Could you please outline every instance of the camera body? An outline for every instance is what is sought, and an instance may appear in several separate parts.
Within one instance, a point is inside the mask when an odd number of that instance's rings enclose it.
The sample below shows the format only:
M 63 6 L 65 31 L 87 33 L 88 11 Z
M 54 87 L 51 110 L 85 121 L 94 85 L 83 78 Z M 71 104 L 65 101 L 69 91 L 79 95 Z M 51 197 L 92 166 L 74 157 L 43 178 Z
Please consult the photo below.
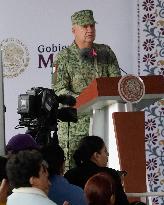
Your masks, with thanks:
M 73 96 L 69 95 L 61 95 L 57 96 L 54 91 L 55 90 L 47 88 L 39 87 L 33 87 L 24 94 L 20 94 L 18 97 L 18 109 L 17 113 L 21 115 L 21 117 L 19 120 L 19 124 L 16 128 L 24 127 L 28 127 L 28 130 L 32 130 L 35 135 L 39 133 L 39 135 L 45 133 L 45 134 L 51 131 L 55 131 L 57 137 L 57 127 L 58 121 L 67 122 L 74 122 L 76 123 L 78 119 L 77 116 L 77 109 L 73 107 L 76 103 L 76 99 Z
M 77 122 L 77 109 L 72 106 L 73 104 L 70 106 L 71 102 L 70 98 L 74 99 L 72 96 L 66 95 L 57 96 L 54 91 L 54 90 L 46 88 L 40 87 L 33 87 L 24 94 L 20 94 L 18 97 L 18 109 L 17 113 L 21 115 L 21 117 L 19 120 L 19 124 L 20 126 L 31 127 L 35 128 L 35 127 L 43 125 L 47 127 L 47 126 L 50 127 L 57 123 L 57 120 L 60 120 L 64 122 Z M 65 105 L 64 106 L 59 108 L 59 104 Z M 65 106 L 66 104 L 68 102 L 68 106 Z M 74 104 L 75 106 L 76 101 L 76 99 Z

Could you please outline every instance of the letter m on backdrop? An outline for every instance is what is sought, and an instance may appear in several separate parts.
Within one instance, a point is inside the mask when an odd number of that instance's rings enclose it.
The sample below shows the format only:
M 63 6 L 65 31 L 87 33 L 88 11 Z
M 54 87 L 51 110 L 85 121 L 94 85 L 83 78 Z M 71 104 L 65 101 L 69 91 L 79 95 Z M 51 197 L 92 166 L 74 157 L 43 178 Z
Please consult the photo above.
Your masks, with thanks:
M 41 54 L 39 54 L 39 64 L 38 68 L 43 68 L 41 67 L 47 68 L 48 64 L 50 68 L 51 66 L 52 68 L 53 58 L 53 54 L 50 54 L 48 57 L 47 62 L 45 59 L 43 55 Z

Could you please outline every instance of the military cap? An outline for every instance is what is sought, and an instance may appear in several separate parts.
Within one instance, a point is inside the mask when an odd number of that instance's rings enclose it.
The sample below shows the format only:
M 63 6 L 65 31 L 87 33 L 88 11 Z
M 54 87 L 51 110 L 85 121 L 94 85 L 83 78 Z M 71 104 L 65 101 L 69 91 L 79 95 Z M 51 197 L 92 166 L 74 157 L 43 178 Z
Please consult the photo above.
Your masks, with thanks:
M 78 25 L 82 26 L 86 25 L 95 24 L 96 22 L 94 19 L 93 15 L 93 11 L 91 10 L 82 10 L 77 12 L 76 12 L 71 16 L 72 24 L 73 25 L 77 24 Z

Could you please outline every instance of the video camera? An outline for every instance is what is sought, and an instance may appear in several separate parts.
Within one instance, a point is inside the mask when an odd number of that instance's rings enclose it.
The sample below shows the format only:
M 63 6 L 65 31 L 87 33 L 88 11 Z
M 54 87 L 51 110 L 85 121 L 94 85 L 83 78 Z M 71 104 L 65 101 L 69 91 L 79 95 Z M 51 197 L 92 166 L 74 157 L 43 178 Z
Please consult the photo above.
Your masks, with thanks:
M 43 135 L 42 131 L 46 133 L 51 131 L 55 131 L 57 136 L 57 127 L 58 121 L 67 122 L 72 122 L 76 123 L 78 119 L 77 116 L 77 109 L 73 107 L 76 103 L 76 99 L 73 96 L 69 95 L 61 95 L 57 96 L 54 91 L 54 90 L 46 88 L 40 87 L 33 87 L 24 94 L 20 94 L 18 97 L 18 109 L 17 113 L 21 115 L 21 117 L 19 120 L 19 125 L 15 127 L 17 128 L 24 127 L 28 127 L 28 130 L 33 131 L 35 134 L 39 132 L 40 135 Z

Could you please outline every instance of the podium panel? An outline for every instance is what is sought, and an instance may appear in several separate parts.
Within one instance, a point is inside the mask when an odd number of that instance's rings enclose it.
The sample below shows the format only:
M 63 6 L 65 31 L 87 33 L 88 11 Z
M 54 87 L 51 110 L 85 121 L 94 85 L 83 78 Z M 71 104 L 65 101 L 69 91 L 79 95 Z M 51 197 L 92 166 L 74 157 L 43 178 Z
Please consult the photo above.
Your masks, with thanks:
M 126 170 L 127 174 L 124 178 L 124 183 L 125 191 L 127 192 L 134 193 L 138 192 L 140 193 L 145 192 L 147 191 L 146 182 L 146 166 L 145 145 L 145 125 L 144 127 L 145 121 L 144 112 L 117 112 L 113 113 L 113 120 L 114 124 L 116 141 L 118 150 L 120 164 L 121 170 Z

